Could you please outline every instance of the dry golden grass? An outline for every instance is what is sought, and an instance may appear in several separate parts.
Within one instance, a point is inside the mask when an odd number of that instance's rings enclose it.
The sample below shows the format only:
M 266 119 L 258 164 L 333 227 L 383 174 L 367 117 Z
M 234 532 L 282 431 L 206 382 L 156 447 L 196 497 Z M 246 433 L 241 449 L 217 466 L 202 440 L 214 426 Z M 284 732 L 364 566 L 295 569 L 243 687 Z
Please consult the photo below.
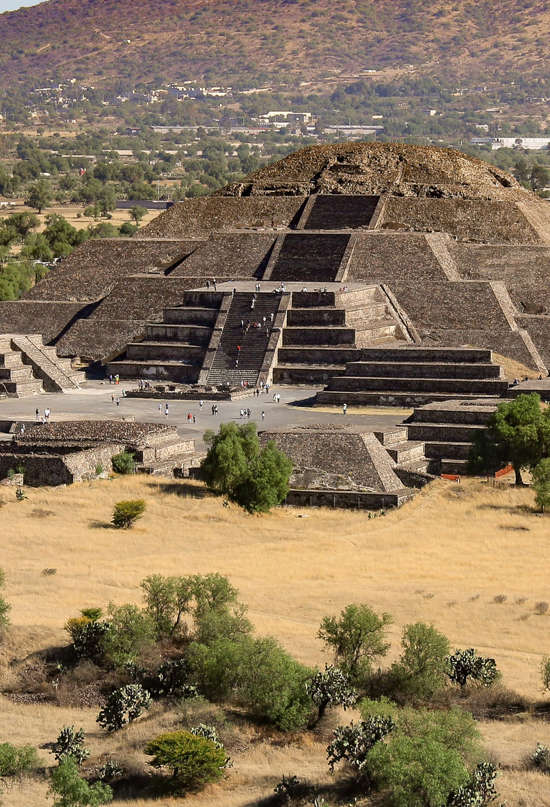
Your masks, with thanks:
M 501 365 L 503 369 L 504 375 L 507 381 L 512 381 L 517 378 L 523 379 L 527 377 L 530 379 L 537 379 L 539 375 L 539 371 L 528 367 L 522 363 L 511 358 L 503 356 L 497 353 L 493 352 L 493 356 L 494 362 Z
M 135 223 L 131 220 L 128 210 L 115 210 L 111 212 L 111 219 L 100 219 L 96 221 L 92 218 L 84 217 L 83 213 L 84 207 L 81 205 L 71 205 L 55 206 L 44 209 L 40 215 L 19 201 L 14 208 L 0 211 L 0 219 L 7 217 L 12 213 L 27 212 L 32 212 L 36 214 L 40 220 L 40 224 L 37 231 L 39 232 L 43 231 L 46 225 L 45 221 L 47 216 L 53 214 L 63 216 L 71 225 L 77 229 L 84 229 L 99 222 L 108 222 L 118 227 L 125 222 Z M 159 210 L 148 210 L 140 222 L 140 227 L 143 227 L 159 215 Z
M 198 483 L 159 482 L 148 477 L 128 477 L 52 489 L 28 489 L 28 500 L 17 503 L 12 489 L 1 490 L 3 543 L 1 562 L 7 573 L 6 597 L 12 604 L 13 633 L 4 655 L 16 650 L 19 658 L 29 651 L 64 640 L 63 623 L 83 607 L 139 600 L 139 581 L 149 573 L 181 574 L 217 571 L 227 575 L 239 589 L 259 633 L 276 635 L 285 647 L 304 662 L 322 664 L 326 658 L 316 634 L 321 618 L 356 600 L 394 615 L 391 658 L 398 654 L 401 626 L 416 619 L 432 622 L 458 646 L 472 646 L 495 657 L 507 685 L 532 698 L 541 697 L 539 667 L 543 653 L 549 652 L 548 631 L 550 616 L 535 615 L 535 602 L 550 600 L 548 520 L 534 513 L 532 491 L 466 480 L 460 485 L 438 480 L 403 508 L 372 520 L 364 512 L 282 509 L 262 517 L 251 517 L 235 506 L 224 507 L 221 499 L 207 495 Z M 249 805 L 268 793 L 282 773 L 294 772 L 320 782 L 327 778 L 323 744 L 311 739 L 312 747 L 280 748 L 264 740 L 243 751 L 228 781 L 187 802 L 194 804 Z M 8 704 L 4 699 L 2 712 L 9 717 L 9 738 L 21 742 L 44 742 L 65 722 L 83 724 L 95 752 L 107 747 L 96 727 L 94 711 Z M 485 723 L 483 729 L 490 750 L 507 765 L 518 765 L 538 740 L 550 742 L 549 726 L 530 719 L 523 723 Z M 118 532 L 108 526 L 115 501 L 128 498 L 146 498 L 147 513 L 132 531 Z M 543 805 L 543 779 L 523 771 L 517 782 L 512 774 L 505 778 L 509 806 L 519 806 L 524 793 L 533 789 L 533 800 L 522 803 Z M 37 783 L 32 794 L 25 789 L 11 793 L 14 807 L 45 804 Z M 146 740 L 156 723 L 168 718 L 157 715 L 131 728 Z M 40 574 L 47 567 L 58 569 L 53 577 Z

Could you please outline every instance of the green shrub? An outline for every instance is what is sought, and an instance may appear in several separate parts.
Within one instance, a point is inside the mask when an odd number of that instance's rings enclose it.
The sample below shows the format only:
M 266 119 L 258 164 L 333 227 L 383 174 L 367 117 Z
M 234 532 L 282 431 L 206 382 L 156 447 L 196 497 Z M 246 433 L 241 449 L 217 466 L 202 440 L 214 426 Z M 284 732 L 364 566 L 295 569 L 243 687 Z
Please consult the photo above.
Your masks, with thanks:
M 135 662 L 144 651 L 154 645 L 155 637 L 154 625 L 148 614 L 132 604 L 117 606 L 109 605 L 109 619 L 106 630 L 101 638 L 101 648 L 104 659 L 116 668 L 120 668 L 130 662 Z
M 532 471 L 532 484 L 536 494 L 536 504 L 544 514 L 546 508 L 550 505 L 550 458 L 542 458 Z
M 72 638 L 74 652 L 78 659 L 87 659 L 96 662 L 102 661 L 104 652 L 103 643 L 105 635 L 109 629 L 109 623 L 105 621 L 94 620 L 84 615 L 80 617 L 69 619 L 65 625 L 65 629 Z
M 130 684 L 113 691 L 108 698 L 104 708 L 100 711 L 96 722 L 110 732 L 116 731 L 139 717 L 143 711 L 150 707 L 151 699 L 150 694 L 139 684 Z
M 84 747 L 84 732 L 82 728 L 76 731 L 73 725 L 63 727 L 56 740 L 52 745 L 51 750 L 58 762 L 70 756 L 79 766 L 90 756 L 90 751 Z
M 419 622 L 404 627 L 402 638 L 402 652 L 399 662 L 392 666 L 392 672 L 395 676 L 397 686 L 408 695 L 421 698 L 430 698 L 444 686 L 448 669 L 447 657 L 450 651 L 449 640 L 431 625 Z
M 336 764 L 343 761 L 347 763 L 359 779 L 369 779 L 368 758 L 369 753 L 376 744 L 395 729 L 395 724 L 392 717 L 379 715 L 370 717 L 358 724 L 352 723 L 348 726 L 339 726 L 333 733 L 333 739 L 327 747 L 327 756 L 330 769 L 332 773 Z
M 529 761 L 530 766 L 545 773 L 550 773 L 550 748 L 543 744 L 537 742 L 536 748 L 532 755 L 530 756 Z
M 257 717 L 264 719 L 285 731 L 297 730 L 306 727 L 312 716 L 315 707 L 306 690 L 306 684 L 312 676 L 311 670 L 297 662 L 282 649 L 273 638 L 256 639 L 243 637 L 238 640 L 220 639 L 209 645 L 194 643 L 189 646 L 188 657 L 192 673 L 201 690 L 206 696 L 215 700 L 230 699 L 246 708 Z
M 463 650 L 456 650 L 454 654 L 448 657 L 448 670 L 447 674 L 451 681 L 458 684 L 463 687 L 467 684 L 470 679 L 485 686 L 491 686 L 499 677 L 499 673 L 494 659 L 486 657 L 478 656 L 473 648 Z
M 342 670 L 348 674 L 354 683 L 359 681 L 370 674 L 373 662 L 387 653 L 390 645 L 385 640 L 385 629 L 392 621 L 391 615 L 384 613 L 379 616 L 365 604 L 350 604 L 341 613 L 339 617 L 325 617 L 322 621 L 318 635 L 334 652 L 335 662 Z
M 116 473 L 123 475 L 133 474 L 135 471 L 135 463 L 134 456 L 132 453 L 124 451 L 112 457 L 111 461 L 113 470 Z
M 497 772 L 496 768 L 493 764 L 486 762 L 481 762 L 476 767 L 471 775 L 470 780 L 456 791 L 451 793 L 447 803 L 447 807 L 484 807 L 495 801 L 498 795 L 496 790 L 495 783 Z
M 202 736 L 197 736 L 184 730 L 162 734 L 147 744 L 144 750 L 145 754 L 153 758 L 149 764 L 156 768 L 169 768 L 173 781 L 177 788 L 186 789 L 196 789 L 210 782 L 219 780 L 222 776 L 226 761 L 226 755 L 224 749 L 214 742 Z
M 85 779 L 80 776 L 77 764 L 70 756 L 60 762 L 59 766 L 52 771 L 50 790 L 54 798 L 53 807 L 98 807 L 112 801 L 113 796 L 112 789 L 107 785 L 100 782 L 90 785 Z
M 116 503 L 113 512 L 112 524 L 117 528 L 128 529 L 132 527 L 139 518 L 141 518 L 145 510 L 145 501 L 141 500 L 129 500 Z
M 5 628 L 9 625 L 9 619 L 8 615 L 11 607 L 0 594 L 0 631 Z M 5 582 L 5 576 L 4 572 L 0 567 L 0 591 L 3 587 Z
M 544 657 L 541 663 L 541 672 L 543 687 L 544 690 L 550 690 L 550 657 Z
M 34 747 L 28 745 L 18 747 L 6 742 L 0 744 L 0 776 L 4 777 L 19 776 L 37 767 L 39 762 L 37 753 Z

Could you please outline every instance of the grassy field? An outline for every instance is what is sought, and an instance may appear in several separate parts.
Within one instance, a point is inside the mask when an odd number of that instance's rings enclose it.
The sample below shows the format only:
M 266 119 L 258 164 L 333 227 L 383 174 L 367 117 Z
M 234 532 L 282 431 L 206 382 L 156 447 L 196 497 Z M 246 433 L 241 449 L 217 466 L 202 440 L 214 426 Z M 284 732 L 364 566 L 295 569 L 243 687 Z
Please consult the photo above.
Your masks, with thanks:
M 3 541 L 1 563 L 7 574 L 6 598 L 12 603 L 13 631 L 0 651 L 0 662 L 65 640 L 62 624 L 82 607 L 139 600 L 139 581 L 149 573 L 180 574 L 220 571 L 238 587 L 258 633 L 275 635 L 299 660 L 316 665 L 328 660 L 316 635 L 321 618 L 352 602 L 363 602 L 393 615 L 391 660 L 399 653 L 398 640 L 404 623 L 427 620 L 448 635 L 454 647 L 475 646 L 479 652 L 495 657 L 506 685 L 533 699 L 541 698 L 539 665 L 543 654 L 550 652 L 550 615 L 536 613 L 536 603 L 550 601 L 548 519 L 534 513 L 532 491 L 467 480 L 460 485 L 437 480 L 403 508 L 372 520 L 362 512 L 281 509 L 267 516 L 253 517 L 206 494 L 199 484 L 159 482 L 145 476 L 85 483 L 62 489 L 28 489 L 28 500 L 16 503 L 13 489 L 1 490 Z M 257 803 L 284 773 L 297 773 L 319 783 L 328 782 L 323 737 L 313 736 L 287 747 L 258 732 L 235 740 L 235 766 L 228 781 L 186 801 L 190 804 L 243 807 Z M 501 791 L 510 807 L 550 805 L 548 777 L 521 770 L 522 761 L 538 741 L 550 744 L 550 723 L 525 715 L 513 720 L 481 724 L 489 752 L 507 768 L 501 778 Z M 105 739 L 95 725 L 96 710 L 63 709 L 47 704 L 23 705 L 0 701 L 8 732 L 0 740 L 40 744 L 52 738 L 63 723 L 77 723 L 89 731 L 93 751 L 108 751 L 111 743 L 128 743 L 137 748 L 160 727 L 174 726 L 174 715 L 160 710 L 115 738 Z M 122 534 L 108 527 L 114 501 L 138 496 L 147 499 L 147 513 L 132 531 Z M 7 803 L 14 807 L 47 804 L 44 784 L 34 783 L 15 788 Z M 56 568 L 55 575 L 43 576 L 44 568 Z
M 80 205 L 59 205 L 45 208 L 39 216 L 40 224 L 38 231 L 41 232 L 45 227 L 45 221 L 47 216 L 53 214 L 63 216 L 71 225 L 77 229 L 84 229 L 99 222 L 108 222 L 118 227 L 125 222 L 129 221 L 133 222 L 130 217 L 128 210 L 115 210 L 111 212 L 112 219 L 102 219 L 94 220 L 83 215 L 84 206 Z M 22 203 L 22 200 L 18 200 L 15 207 L 4 209 L 0 211 L 0 219 L 7 217 L 13 213 L 28 212 L 37 213 Z M 141 228 L 158 216 L 161 211 L 157 210 L 148 210 L 139 223 Z

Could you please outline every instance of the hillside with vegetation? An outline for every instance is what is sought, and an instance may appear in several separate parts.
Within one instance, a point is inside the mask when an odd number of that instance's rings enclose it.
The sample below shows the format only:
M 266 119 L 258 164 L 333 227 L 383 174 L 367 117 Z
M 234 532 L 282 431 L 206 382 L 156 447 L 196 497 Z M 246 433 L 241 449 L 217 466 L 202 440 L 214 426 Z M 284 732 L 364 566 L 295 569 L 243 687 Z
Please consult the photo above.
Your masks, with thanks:
M 74 79 L 92 84 L 129 82 L 133 84 L 198 79 L 251 86 L 259 82 L 279 82 L 282 74 L 293 86 L 296 80 L 313 81 L 345 73 L 358 74 L 366 70 L 417 67 L 423 74 L 460 82 L 497 80 L 501 85 L 518 77 L 548 80 L 546 48 L 550 24 L 550 9 L 544 0 L 501 0 L 496 14 L 493 0 L 447 2 L 439 0 L 342 0 L 337 4 L 322 0 L 141 0 L 137 14 L 135 0 L 51 0 L 36 6 L 0 15 L 0 87 Z

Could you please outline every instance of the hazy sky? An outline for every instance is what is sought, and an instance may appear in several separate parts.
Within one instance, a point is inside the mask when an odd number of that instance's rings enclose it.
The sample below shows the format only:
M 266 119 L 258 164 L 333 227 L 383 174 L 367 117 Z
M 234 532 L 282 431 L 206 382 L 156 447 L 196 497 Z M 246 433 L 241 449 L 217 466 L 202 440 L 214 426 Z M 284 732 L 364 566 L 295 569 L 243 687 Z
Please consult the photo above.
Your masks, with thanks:
M 23 6 L 29 6 L 38 4 L 42 0 L 0 0 L 0 13 L 17 9 Z

